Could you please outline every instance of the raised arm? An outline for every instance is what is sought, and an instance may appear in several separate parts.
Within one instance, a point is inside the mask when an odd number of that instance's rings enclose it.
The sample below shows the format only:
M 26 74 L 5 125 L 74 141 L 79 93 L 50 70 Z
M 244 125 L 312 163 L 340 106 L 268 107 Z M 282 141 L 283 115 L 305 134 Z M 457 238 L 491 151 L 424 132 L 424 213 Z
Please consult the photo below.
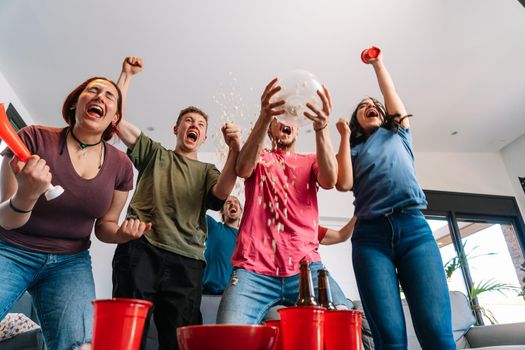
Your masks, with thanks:
M 336 126 L 341 138 L 339 146 L 338 154 L 336 155 L 338 167 L 338 174 L 336 186 L 337 190 L 342 191 L 350 191 L 353 187 L 353 172 L 350 149 L 350 140 L 351 132 L 349 126 L 349 121 L 341 118 L 336 124 Z
M 126 219 L 119 227 L 118 222 L 120 214 L 126 202 L 128 196 L 128 192 L 115 190 L 113 196 L 112 202 L 109 209 L 104 216 L 96 221 L 95 226 L 95 234 L 100 241 L 107 243 L 125 243 L 131 240 L 140 238 L 143 234 L 151 229 L 152 225 L 151 223 L 147 223 L 147 224 L 136 219 Z
M 399 114 L 399 118 L 406 116 L 406 109 L 395 88 L 394 83 L 389 72 L 383 63 L 382 52 L 380 52 L 377 58 L 371 58 L 367 61 L 373 66 L 381 92 L 384 98 L 386 110 L 388 114 L 393 115 Z M 409 118 L 403 118 L 400 125 L 404 128 L 409 128 Z
M 129 122 L 124 118 L 125 114 L 125 109 L 130 81 L 134 75 L 142 71 L 143 67 L 143 62 L 141 58 L 130 56 L 124 59 L 122 66 L 122 70 L 118 80 L 117 84 L 121 91 L 122 95 L 122 109 L 123 116 L 121 121 L 117 126 L 116 131 L 118 136 L 129 149 L 133 148 L 142 132 L 137 127 Z
M 317 161 L 319 169 L 317 181 L 322 188 L 329 189 L 333 188 L 337 181 L 338 171 L 337 166 L 338 168 L 337 162 L 330 139 L 328 124 L 330 115 L 332 108 L 331 98 L 328 89 L 323 84 L 323 91 L 316 91 L 321 100 L 323 105 L 321 110 L 317 109 L 317 107 L 307 102 L 307 107 L 314 113 L 304 112 L 304 115 L 308 118 L 313 121 L 313 127 L 315 132 Z
M 277 78 L 275 78 L 267 85 L 261 97 L 261 109 L 260 114 L 248 138 L 242 148 L 238 157 L 235 168 L 237 176 L 244 178 L 250 177 L 258 161 L 259 156 L 263 148 L 265 138 L 270 124 L 276 115 L 280 115 L 286 112 L 281 109 L 275 109 L 278 107 L 284 105 L 285 101 L 281 100 L 273 103 L 270 102 L 271 98 L 279 91 L 281 90 L 281 87 L 277 85 Z
M 329 229 L 327 230 L 326 234 L 320 243 L 324 245 L 330 245 L 339 243 L 344 242 L 350 238 L 353 232 L 355 224 L 357 219 L 354 215 L 350 221 L 339 230 L 335 230 Z
M 219 199 L 224 200 L 226 199 L 233 189 L 237 178 L 235 167 L 240 150 L 240 130 L 237 125 L 230 123 L 226 123 L 221 129 L 226 144 L 229 148 L 229 150 L 226 162 L 217 182 L 212 189 L 213 195 Z
M 15 156 L 10 161 L 7 156 L 3 158 L 1 170 L 0 189 L 1 194 L 0 213 L 0 226 L 7 230 L 15 229 L 24 225 L 30 218 L 31 212 L 39 197 L 46 191 L 48 186 L 51 182 L 51 175 L 45 161 L 36 155 L 32 155 L 25 165 L 20 164 Z

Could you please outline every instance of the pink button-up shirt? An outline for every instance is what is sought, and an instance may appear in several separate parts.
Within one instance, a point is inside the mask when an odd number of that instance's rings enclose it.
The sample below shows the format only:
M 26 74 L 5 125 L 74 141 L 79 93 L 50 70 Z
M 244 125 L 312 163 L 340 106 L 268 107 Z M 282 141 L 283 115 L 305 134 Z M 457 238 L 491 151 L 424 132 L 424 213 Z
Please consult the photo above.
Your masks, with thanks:
M 232 265 L 260 274 L 278 277 L 287 277 L 299 273 L 299 263 L 304 257 L 312 262 L 320 261 L 318 250 L 318 226 L 317 179 L 318 169 L 315 154 L 304 155 L 295 153 L 264 150 L 261 154 L 260 159 L 252 174 L 245 182 L 245 193 L 246 201 L 235 250 L 232 257 Z

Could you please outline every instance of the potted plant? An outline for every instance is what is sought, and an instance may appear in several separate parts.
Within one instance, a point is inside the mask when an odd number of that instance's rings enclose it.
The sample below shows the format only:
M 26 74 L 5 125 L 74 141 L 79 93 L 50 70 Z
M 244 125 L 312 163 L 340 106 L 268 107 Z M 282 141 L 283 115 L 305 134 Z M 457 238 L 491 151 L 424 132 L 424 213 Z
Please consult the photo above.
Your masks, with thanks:
M 480 294 L 488 292 L 498 292 L 504 294 L 508 291 L 521 291 L 520 295 L 524 295 L 525 287 L 522 289 L 514 285 L 500 282 L 494 279 L 487 280 L 482 280 L 472 285 L 469 291 L 469 298 L 472 311 L 475 315 L 479 315 L 478 320 L 483 319 L 480 317 L 485 316 L 493 325 L 498 323 L 492 312 L 488 309 L 483 307 L 478 303 L 477 298 Z M 479 257 L 494 255 L 497 253 L 490 253 L 474 254 L 479 245 L 467 251 L 467 241 L 466 239 L 462 245 L 463 254 L 457 255 L 446 262 L 444 265 L 447 281 L 449 281 L 455 271 L 467 265 L 467 262 Z M 525 262 L 521 265 L 521 270 L 525 271 Z M 525 284 L 525 277 L 523 281 Z
M 480 294 L 487 292 L 498 292 L 504 295 L 506 291 L 518 291 L 521 289 L 514 285 L 509 284 L 500 282 L 493 279 L 487 280 L 482 280 L 477 283 L 473 284 L 469 292 L 470 302 L 471 308 L 475 313 L 478 312 L 489 320 L 491 324 L 498 324 L 498 323 L 492 312 L 488 309 L 474 302 Z

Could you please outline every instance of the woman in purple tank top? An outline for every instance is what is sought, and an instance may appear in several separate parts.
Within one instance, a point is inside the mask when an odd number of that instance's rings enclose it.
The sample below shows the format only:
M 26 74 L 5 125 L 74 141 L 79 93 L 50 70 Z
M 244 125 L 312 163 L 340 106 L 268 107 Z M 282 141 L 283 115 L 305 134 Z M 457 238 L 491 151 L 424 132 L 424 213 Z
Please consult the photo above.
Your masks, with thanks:
M 94 227 L 96 236 L 102 241 L 110 243 L 122 243 L 139 237 L 152 226 L 136 220 L 125 220 L 123 224 L 118 224 L 119 217 L 133 184 L 132 165 L 125 154 L 106 142 L 111 138 L 122 116 L 122 95 L 116 84 L 105 78 L 96 77 L 87 80 L 69 94 L 63 106 L 62 114 L 69 127 L 55 128 L 31 125 L 22 129 L 19 134 L 32 155 L 26 163 L 20 162 L 9 150 L 5 151 L 1 169 L 0 238 L 0 321 L 4 317 L 15 302 L 27 291 L 32 295 L 37 314 L 41 323 L 43 336 L 48 350 L 72 349 L 91 340 L 93 316 L 91 301 L 96 298 L 89 252 L 90 236 Z M 64 188 L 64 193 L 57 198 L 48 201 L 42 196 L 51 182 Z

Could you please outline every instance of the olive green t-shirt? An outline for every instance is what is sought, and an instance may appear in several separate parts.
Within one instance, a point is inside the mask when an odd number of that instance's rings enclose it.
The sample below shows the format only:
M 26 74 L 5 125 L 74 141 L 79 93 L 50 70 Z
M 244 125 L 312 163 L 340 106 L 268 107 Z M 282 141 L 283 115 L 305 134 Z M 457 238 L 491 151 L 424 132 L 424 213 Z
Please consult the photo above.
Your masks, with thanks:
M 128 217 L 137 218 L 144 222 L 149 222 L 153 223 L 152 230 L 145 235 L 146 239 L 153 245 L 160 248 L 183 256 L 200 260 L 204 260 L 204 243 L 207 237 L 207 222 L 205 216 L 207 209 L 219 210 L 224 202 L 213 195 L 211 191 L 218 180 L 220 173 L 214 165 L 187 158 L 163 147 L 163 146 L 141 133 L 133 149 L 128 149 L 128 155 L 134 165 L 139 172 L 136 189 L 127 212 Z

